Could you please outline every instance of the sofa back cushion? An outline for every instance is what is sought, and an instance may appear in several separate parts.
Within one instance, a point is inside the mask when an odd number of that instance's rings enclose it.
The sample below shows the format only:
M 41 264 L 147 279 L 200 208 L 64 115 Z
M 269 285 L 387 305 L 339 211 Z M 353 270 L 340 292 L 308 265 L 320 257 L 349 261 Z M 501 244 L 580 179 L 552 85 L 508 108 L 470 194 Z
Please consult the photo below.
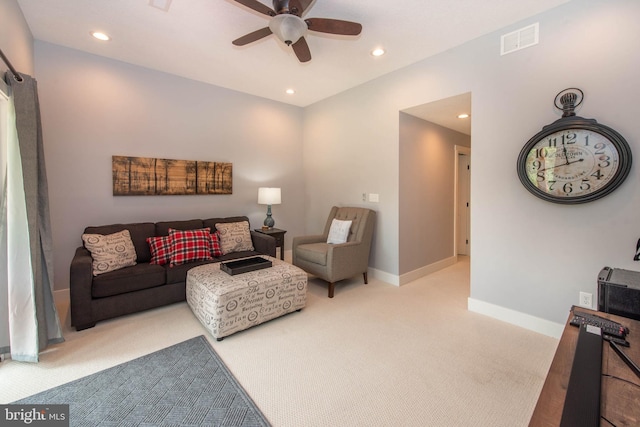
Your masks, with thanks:
M 109 235 L 126 229 L 129 231 L 131 239 L 135 248 L 138 263 L 149 262 L 151 258 L 150 248 L 146 240 L 147 238 L 155 235 L 155 223 L 147 223 L 115 224 L 100 226 L 90 226 L 85 228 L 84 234 L 94 234 Z
M 233 223 L 246 221 L 249 222 L 248 217 L 244 216 L 233 216 L 235 217 L 216 218 L 212 218 L 203 220 L 203 227 L 210 227 L 212 231 L 217 230 L 215 226 L 216 223 Z
M 157 222 L 155 225 L 155 236 L 169 236 L 169 229 L 182 230 L 189 230 L 200 229 L 204 228 L 202 219 L 191 219 L 193 220 L 171 221 Z

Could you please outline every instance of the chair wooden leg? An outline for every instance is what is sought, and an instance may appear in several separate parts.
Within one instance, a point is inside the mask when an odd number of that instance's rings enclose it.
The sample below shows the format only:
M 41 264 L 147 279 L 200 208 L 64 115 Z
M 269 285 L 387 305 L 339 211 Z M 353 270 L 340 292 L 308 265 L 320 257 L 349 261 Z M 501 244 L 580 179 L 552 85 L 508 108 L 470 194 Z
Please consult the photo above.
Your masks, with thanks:
M 364 283 L 367 284 L 368 284 L 368 277 L 367 272 L 364 272 L 363 275 L 364 279 Z
M 328 290 L 328 296 L 329 298 L 333 298 L 334 297 L 335 283 L 329 283 Z

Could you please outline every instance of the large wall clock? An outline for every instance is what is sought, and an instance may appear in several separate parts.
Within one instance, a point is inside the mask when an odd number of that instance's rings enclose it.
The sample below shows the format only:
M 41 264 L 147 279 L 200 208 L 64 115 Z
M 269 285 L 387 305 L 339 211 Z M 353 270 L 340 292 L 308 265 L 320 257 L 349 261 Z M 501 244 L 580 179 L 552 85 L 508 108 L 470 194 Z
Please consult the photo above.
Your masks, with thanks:
M 582 102 L 583 94 L 580 89 L 571 88 L 560 92 L 556 97 L 554 104 L 563 110 L 563 117 L 546 126 L 526 143 L 518 156 L 517 171 L 520 180 L 526 189 L 536 196 L 547 201 L 564 204 L 573 204 L 589 202 L 603 197 L 619 187 L 629 174 L 632 162 L 632 154 L 628 143 L 620 134 L 610 127 L 600 124 L 594 119 L 586 119 L 575 115 L 574 109 Z M 562 106 L 557 105 L 559 99 Z

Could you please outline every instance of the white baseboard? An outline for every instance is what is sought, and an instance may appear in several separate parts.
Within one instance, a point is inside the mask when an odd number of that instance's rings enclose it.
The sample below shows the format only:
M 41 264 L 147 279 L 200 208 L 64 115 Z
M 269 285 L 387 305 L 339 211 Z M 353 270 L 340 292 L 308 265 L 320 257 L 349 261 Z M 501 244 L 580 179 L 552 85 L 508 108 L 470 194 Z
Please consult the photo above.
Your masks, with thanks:
M 369 267 L 368 270 L 368 275 L 384 282 L 395 286 L 399 286 L 399 276 L 397 275 L 391 274 L 384 271 Z
M 425 276 L 450 266 L 457 262 L 457 256 L 453 256 L 422 267 L 407 273 L 401 275 L 399 282 L 400 286 L 404 285 Z
M 535 332 L 558 339 L 560 338 L 564 329 L 565 325 L 557 323 L 544 319 L 496 305 L 472 298 L 468 298 L 468 310 L 481 314 L 534 331 Z
M 372 268 L 369 268 L 369 274 L 377 279 L 396 286 L 401 286 L 440 270 L 450 266 L 457 262 L 457 256 L 453 256 L 431 264 L 401 275 L 396 275 L 388 273 L 384 271 Z

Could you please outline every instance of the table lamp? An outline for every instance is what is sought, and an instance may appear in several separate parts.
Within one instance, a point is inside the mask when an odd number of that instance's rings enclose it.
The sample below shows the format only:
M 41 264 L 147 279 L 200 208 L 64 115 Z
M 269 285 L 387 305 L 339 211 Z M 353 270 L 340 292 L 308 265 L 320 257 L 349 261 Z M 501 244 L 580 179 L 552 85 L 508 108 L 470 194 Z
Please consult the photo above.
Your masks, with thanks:
M 279 188 L 260 187 L 258 193 L 258 204 L 267 205 L 267 215 L 264 221 L 264 227 L 269 228 L 273 228 L 275 222 L 272 216 L 271 209 L 271 205 L 277 204 L 281 204 L 281 189 Z

